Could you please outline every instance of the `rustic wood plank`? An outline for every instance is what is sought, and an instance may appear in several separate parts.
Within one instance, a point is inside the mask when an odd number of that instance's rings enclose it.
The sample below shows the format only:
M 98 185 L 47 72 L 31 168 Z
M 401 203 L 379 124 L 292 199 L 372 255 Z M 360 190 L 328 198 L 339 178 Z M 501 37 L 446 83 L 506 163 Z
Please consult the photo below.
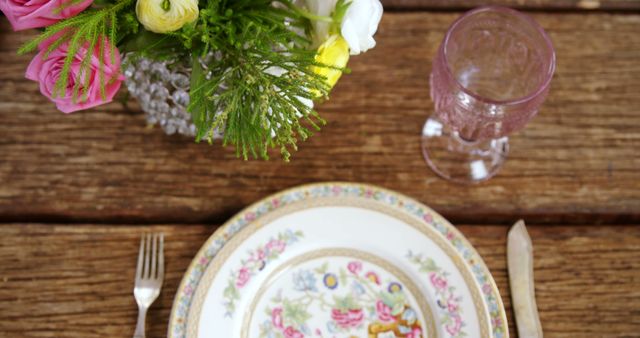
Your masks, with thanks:
M 447 9 L 456 8 L 473 8 L 482 5 L 500 5 L 523 9 L 566 10 L 636 10 L 640 9 L 640 1 L 636 0 L 492 0 L 479 2 L 474 0 L 381 0 L 385 9 L 390 10 L 398 9 L 403 10 Z
M 198 225 L 144 226 L 9 224 L 0 227 L 0 337 L 123 337 L 133 335 L 137 310 L 132 293 L 132 283 L 140 234 L 150 231 L 163 231 L 166 236 L 166 262 L 167 276 L 162 294 L 148 315 L 149 337 L 165 337 L 171 304 L 180 278 L 193 256 L 215 227 Z M 536 293 L 545 336 L 552 337 L 637 337 L 640 330 L 640 272 L 640 226 L 530 226 L 529 230 L 534 242 Z M 480 252 L 495 277 L 507 307 L 512 333 L 513 327 L 505 259 L 506 226 L 459 226 Z
M 558 69 L 548 101 L 527 128 L 513 136 L 511 156 L 501 174 L 487 183 L 470 187 L 451 184 L 436 177 L 424 164 L 419 149 L 419 134 L 426 117 L 433 111 L 427 83 L 431 59 L 446 29 L 459 13 L 387 13 L 381 24 L 377 48 L 349 63 L 353 71 L 339 83 L 330 100 L 317 108 L 329 122 L 322 132 L 303 144 L 291 163 L 237 160 L 231 149 L 194 143 L 189 139 L 165 136 L 161 131 L 145 128 L 144 118 L 138 111 L 128 112 L 115 103 L 93 110 L 65 116 L 39 94 L 37 85 L 22 76 L 31 56 L 15 56 L 15 48 L 34 34 L 29 32 L 10 34 L 6 21 L 2 21 L 0 39 L 0 217 L 6 221 L 49 220 L 82 222 L 217 223 L 242 207 L 270 193 L 299 184 L 330 180 L 363 181 L 394 189 L 420 199 L 454 221 L 475 223 L 510 220 L 515 213 L 532 221 L 615 222 L 634 222 L 640 219 L 640 77 L 640 15 L 582 14 L 533 14 L 536 19 L 548 30 L 558 50 Z

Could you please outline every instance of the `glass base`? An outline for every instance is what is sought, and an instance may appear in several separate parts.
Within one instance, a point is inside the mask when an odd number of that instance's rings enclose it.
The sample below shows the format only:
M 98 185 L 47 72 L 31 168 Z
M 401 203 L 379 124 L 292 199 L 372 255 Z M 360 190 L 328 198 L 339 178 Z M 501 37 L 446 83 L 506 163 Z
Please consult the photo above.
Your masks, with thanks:
M 461 183 L 477 183 L 487 180 L 496 174 L 506 159 L 508 151 L 508 138 L 504 137 L 497 139 L 474 141 L 467 141 L 460 137 L 458 133 L 432 116 L 425 123 L 422 133 L 422 153 L 427 163 L 435 173 L 448 180 Z

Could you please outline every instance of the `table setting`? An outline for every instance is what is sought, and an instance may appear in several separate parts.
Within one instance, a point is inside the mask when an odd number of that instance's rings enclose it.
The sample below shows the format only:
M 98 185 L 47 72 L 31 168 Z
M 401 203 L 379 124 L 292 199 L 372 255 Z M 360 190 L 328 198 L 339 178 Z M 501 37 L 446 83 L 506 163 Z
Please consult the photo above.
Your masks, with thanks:
M 640 269 L 640 120 L 640 71 L 640 5 L 618 0 L 566 2 L 493 1 L 301 0 L 104 0 L 27 2 L 0 0 L 1 20 L 0 153 L 0 337 L 236 337 L 240 338 L 597 337 L 632 337 L 640 333 Z

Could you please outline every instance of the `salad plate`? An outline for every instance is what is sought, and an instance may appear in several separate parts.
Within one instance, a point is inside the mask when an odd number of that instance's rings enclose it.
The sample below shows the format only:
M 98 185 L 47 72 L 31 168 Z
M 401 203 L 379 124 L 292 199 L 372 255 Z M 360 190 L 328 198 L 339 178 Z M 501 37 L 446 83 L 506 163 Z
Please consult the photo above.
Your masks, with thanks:
M 303 338 L 402 337 L 508 337 L 505 311 L 495 282 L 479 255 L 459 231 L 431 209 L 403 195 L 373 186 L 348 183 L 323 183 L 294 188 L 269 197 L 245 209 L 215 232 L 196 256 L 185 275 L 176 295 L 169 325 L 169 337 Z

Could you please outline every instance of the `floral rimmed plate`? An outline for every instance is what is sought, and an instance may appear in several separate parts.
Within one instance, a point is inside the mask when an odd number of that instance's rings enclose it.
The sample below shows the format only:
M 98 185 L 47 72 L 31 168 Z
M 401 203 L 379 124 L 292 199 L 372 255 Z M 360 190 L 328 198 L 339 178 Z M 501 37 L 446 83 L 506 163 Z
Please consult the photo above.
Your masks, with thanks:
M 325 183 L 298 187 L 269 197 L 245 209 L 216 231 L 193 260 L 178 290 L 172 310 L 168 335 L 175 338 L 192 337 L 287 338 L 332 337 L 508 337 L 505 312 L 495 283 L 478 254 L 460 233 L 442 217 L 427 207 L 405 196 L 374 186 L 344 183 Z

